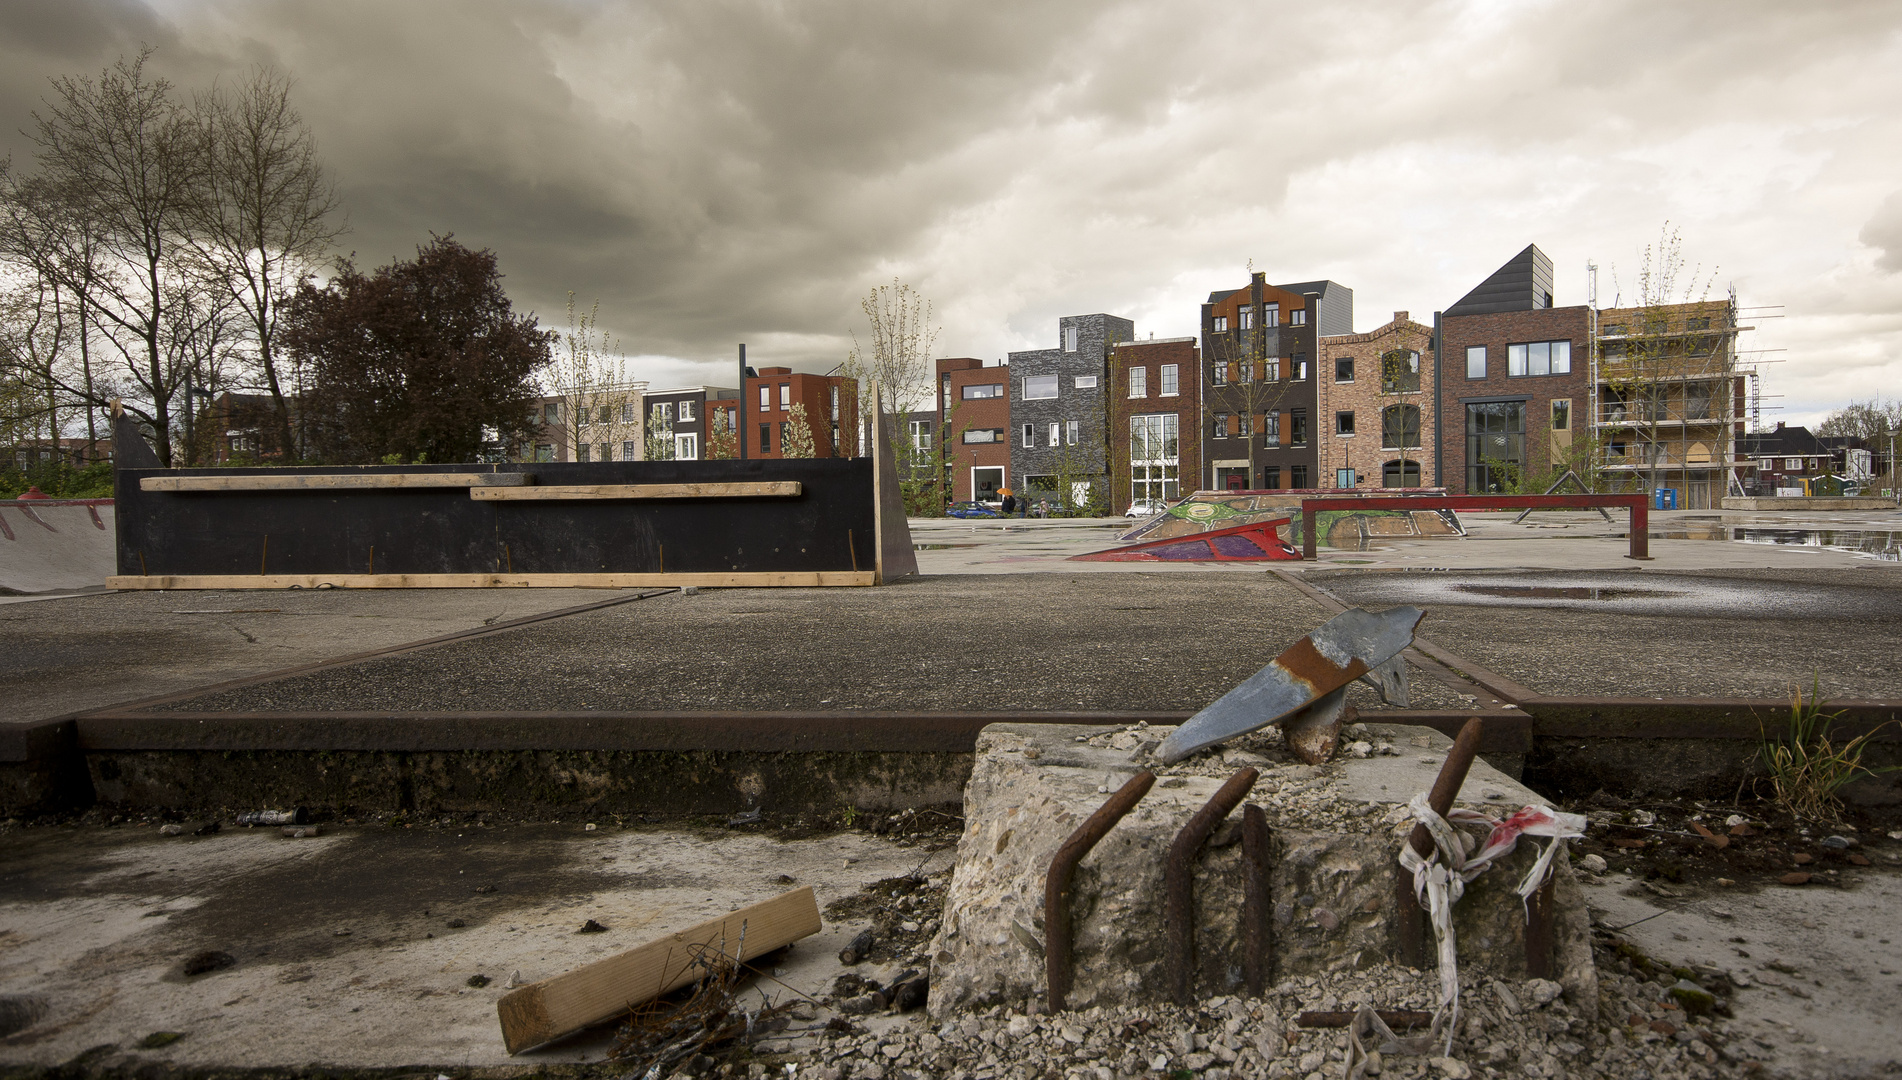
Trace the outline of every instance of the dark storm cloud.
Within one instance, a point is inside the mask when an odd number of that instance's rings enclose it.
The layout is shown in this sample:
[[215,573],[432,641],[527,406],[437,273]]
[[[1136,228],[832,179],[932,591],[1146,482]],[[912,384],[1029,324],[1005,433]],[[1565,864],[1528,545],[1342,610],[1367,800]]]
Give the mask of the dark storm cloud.
[[[567,290],[594,300],[628,352],[659,355],[656,379],[719,375],[736,339],[775,360],[824,369],[842,357],[865,290],[900,275],[938,301],[946,353],[991,356],[1048,338],[1058,314],[1109,309],[1163,333],[1188,332],[1205,291],[1234,284],[1249,259],[1281,281],[1330,276],[1356,287],[1364,325],[1402,307],[1421,315],[1447,303],[1529,241],[1553,253],[1569,302],[1582,302],[1584,258],[1626,269],[1666,216],[1683,226],[1694,262],[1719,263],[1757,299],[1793,302],[1849,319],[1895,311],[1894,275],[1870,275],[1866,242],[1892,270],[1898,257],[1893,191],[1898,12],[1864,5],[1447,2],[1344,5],[1005,3],[684,2],[167,0],[151,5],[93,2],[14,4],[0,21],[0,133],[20,128],[51,74],[92,71],[143,41],[159,47],[158,67],[188,89],[263,60],[290,71],[354,227],[344,244],[367,264],[407,255],[433,231],[497,250],[514,298],[556,324]],[[1824,355],[1869,346],[1821,323],[1802,339]],[[1793,357],[1778,377],[1811,378]]]

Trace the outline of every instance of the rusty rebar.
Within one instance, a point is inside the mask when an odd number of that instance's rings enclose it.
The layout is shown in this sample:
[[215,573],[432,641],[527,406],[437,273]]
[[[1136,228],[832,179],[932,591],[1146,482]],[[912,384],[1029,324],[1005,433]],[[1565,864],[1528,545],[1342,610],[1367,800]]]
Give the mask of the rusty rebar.
[[[1428,797],[1429,807],[1442,817],[1450,811],[1475,758],[1483,727],[1483,719],[1476,716],[1466,721],[1448,752]],[[1410,876],[1403,871],[1396,871],[1396,913],[1397,960],[1406,966],[1423,967],[1426,961],[1424,913],[1415,894]],[[1431,835],[1424,824],[1416,824],[1408,840],[1416,854],[1424,858],[1433,854],[1434,847]]]
[[[1299,1014],[1296,1021],[1297,1026],[1309,1028],[1344,1028],[1350,1025],[1357,1014],[1353,1011],[1310,1011]],[[1430,1026],[1433,1014],[1424,1011],[1410,1010],[1376,1010],[1376,1015],[1391,1028],[1397,1030]]]
[[[1555,873],[1551,873],[1537,890],[1528,899],[1525,931],[1526,969],[1528,978],[1552,979],[1554,966],[1554,951]],[[1563,842],[1555,839],[1554,843]]]
[[1193,892],[1192,875],[1195,856],[1210,833],[1249,792],[1260,775],[1256,769],[1245,767],[1231,776],[1177,834],[1168,853],[1165,874],[1166,973],[1169,991],[1179,1004],[1188,1005],[1191,1000],[1193,964]]
[[1058,849],[1047,872],[1044,903],[1045,949],[1048,1004],[1052,1012],[1062,1010],[1073,977],[1070,924],[1068,906],[1071,876],[1083,857],[1147,794],[1156,779],[1152,771],[1143,771],[1131,778],[1072,833]]
[[1242,836],[1246,877],[1243,910],[1244,980],[1251,996],[1260,996],[1271,977],[1271,936],[1269,922],[1269,836],[1265,811],[1257,804],[1248,804],[1243,809]]

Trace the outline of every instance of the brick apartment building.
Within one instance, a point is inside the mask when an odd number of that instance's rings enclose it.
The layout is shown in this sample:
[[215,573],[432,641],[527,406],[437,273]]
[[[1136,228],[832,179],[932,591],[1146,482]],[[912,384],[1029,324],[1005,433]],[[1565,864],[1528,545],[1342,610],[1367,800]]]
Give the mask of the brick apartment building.
[[1126,509],[1131,503],[1178,499],[1195,488],[1202,473],[1199,433],[1202,413],[1201,356],[1194,337],[1115,342],[1109,351],[1109,496],[1106,507],[1113,513]]
[[1271,286],[1258,271],[1244,288],[1212,292],[1201,311],[1205,414],[1203,429],[1206,486],[1217,490],[1311,488],[1319,484],[1316,375],[1317,337],[1349,335],[1353,332],[1352,290],[1330,280]]
[[536,461],[587,461],[641,460],[645,459],[643,400],[647,385],[643,380],[618,386],[537,397],[534,406],[539,431],[533,442],[519,451],[520,456]]
[[812,437],[813,457],[853,456],[857,453],[856,421],[857,413],[856,384],[842,376],[797,373],[786,367],[766,367],[747,379],[738,399],[740,435],[745,439],[744,453],[747,458],[772,459],[783,458],[787,441],[792,435],[795,410],[802,410]]
[[1092,485],[1100,492],[1108,490],[1107,440],[1108,402],[1105,396],[1110,344],[1134,339],[1134,323],[1127,319],[1100,313],[1061,317],[1058,328],[1058,348],[1009,353],[1012,488],[1022,495],[1076,504],[1086,500]]
[[[646,421],[647,460],[705,460],[712,456],[716,433],[731,437],[735,422],[732,407],[722,409],[709,407],[723,400],[737,406],[738,390],[730,387],[690,386],[647,391],[643,398]],[[733,456],[734,450],[729,449],[725,456]]]
[[1435,444],[1436,428],[1432,397],[1436,367],[1431,328],[1411,320],[1408,312],[1400,311],[1385,325],[1368,333],[1320,337],[1318,351],[1321,361],[1316,393],[1323,429],[1319,443],[1320,480],[1338,488],[1371,487],[1419,487],[1434,475],[1425,449]]
[[[977,358],[959,357],[936,360],[938,435],[946,476],[947,498],[953,501],[996,501],[1011,479],[1011,368],[1000,365],[988,366]],[[919,434],[914,426],[908,432],[915,441]]]
[[1590,306],[1552,307],[1552,261],[1532,244],[1436,317],[1444,363],[1438,369],[1433,473],[1439,484],[1458,494],[1500,491],[1518,477],[1541,472],[1550,464],[1566,461],[1581,424],[1589,424],[1593,388],[1589,365],[1593,320]]

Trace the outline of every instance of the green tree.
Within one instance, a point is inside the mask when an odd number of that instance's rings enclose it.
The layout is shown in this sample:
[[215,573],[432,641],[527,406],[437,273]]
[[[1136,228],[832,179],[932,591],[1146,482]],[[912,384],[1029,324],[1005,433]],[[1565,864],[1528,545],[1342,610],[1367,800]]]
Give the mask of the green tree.
[[[856,332],[852,334],[853,346],[840,372],[857,384],[858,432],[868,431],[881,394],[888,419],[913,414],[934,396],[931,356],[939,330],[931,325],[932,303],[910,287],[895,279],[890,286],[877,286],[860,303],[869,325],[869,341],[861,345]],[[847,437],[842,423],[840,446],[834,451],[839,457],[851,457],[870,450]],[[898,446],[898,431],[887,430],[887,439]],[[872,393],[873,384],[881,391],[879,396]]]
[[286,348],[311,372],[310,409],[314,441],[324,460],[334,463],[371,463],[396,453],[406,460],[475,461],[488,427],[506,446],[530,442],[537,431],[531,412],[536,396],[533,375],[551,363],[554,334],[539,327],[533,314],[515,314],[503,289],[494,253],[469,249],[444,235],[419,248],[415,260],[397,260],[366,275],[346,258],[325,288],[303,283],[292,300],[284,333]]

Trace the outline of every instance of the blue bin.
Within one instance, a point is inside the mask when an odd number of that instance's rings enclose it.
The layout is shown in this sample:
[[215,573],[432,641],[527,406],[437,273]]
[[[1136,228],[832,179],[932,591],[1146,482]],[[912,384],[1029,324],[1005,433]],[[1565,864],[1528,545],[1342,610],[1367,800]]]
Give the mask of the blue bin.
[[1677,489],[1671,488],[1656,488],[1654,492],[1654,510],[1677,510]]

